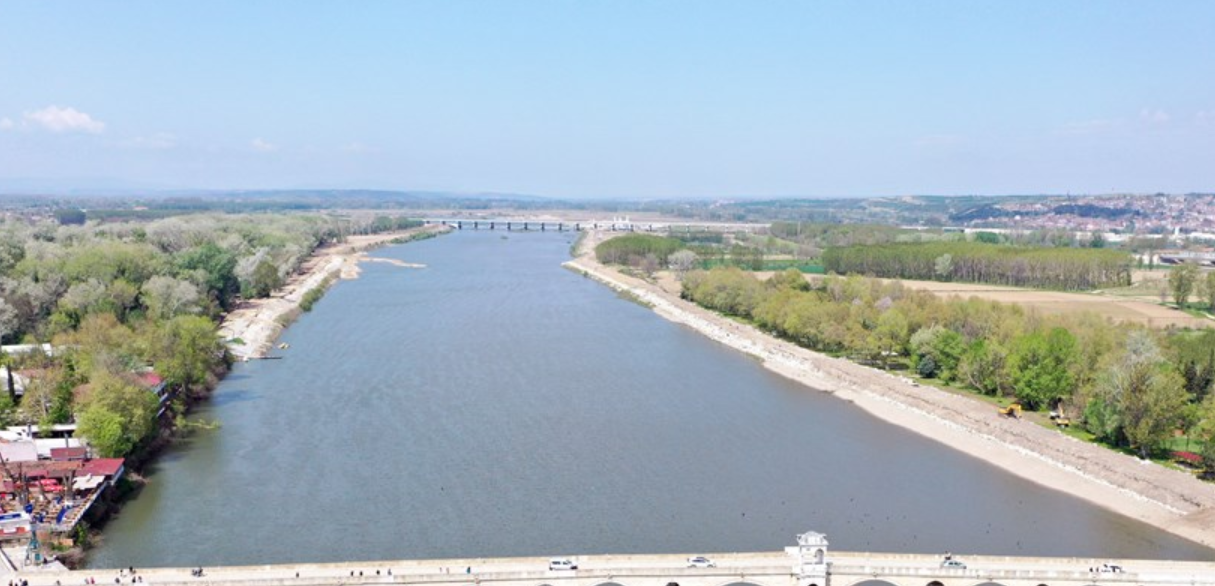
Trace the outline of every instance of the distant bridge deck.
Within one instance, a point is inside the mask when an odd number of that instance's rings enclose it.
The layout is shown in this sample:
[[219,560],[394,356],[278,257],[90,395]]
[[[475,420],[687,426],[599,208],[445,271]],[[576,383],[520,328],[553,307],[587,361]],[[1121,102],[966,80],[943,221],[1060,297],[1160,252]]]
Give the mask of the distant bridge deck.
[[[521,558],[422,560],[223,567],[204,567],[203,577],[193,577],[190,568],[136,569],[144,584],[167,585],[302,586],[407,584],[525,586],[666,586],[673,582],[681,586],[728,586],[738,584],[762,586],[852,586],[877,581],[899,586],[976,586],[993,583],[1005,586],[1198,585],[1215,585],[1215,562],[1008,557],[957,555],[967,569],[941,569],[941,555],[882,554],[833,552],[826,557],[823,574],[807,573],[793,551],[781,552],[708,555],[718,566],[713,568],[687,568],[687,555],[596,555],[568,556],[580,565],[577,571],[548,571],[548,558]],[[17,573],[16,577],[29,580],[31,586],[78,585],[93,577],[99,585],[132,583],[129,576],[120,576],[116,570],[43,571],[31,570]],[[1110,562],[1124,568],[1123,573],[1095,572],[1089,570]]]
[[758,223],[736,223],[699,221],[635,221],[618,219],[614,220],[556,220],[505,218],[474,218],[455,217],[451,218],[423,218],[424,224],[444,224],[460,230],[549,231],[580,231],[591,230],[639,232],[764,232],[768,229],[768,224]]

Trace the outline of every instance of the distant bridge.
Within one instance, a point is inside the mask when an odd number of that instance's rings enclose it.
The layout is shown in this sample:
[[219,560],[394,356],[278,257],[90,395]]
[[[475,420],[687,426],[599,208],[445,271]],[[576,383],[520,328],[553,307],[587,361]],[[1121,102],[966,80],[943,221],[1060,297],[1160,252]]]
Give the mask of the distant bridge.
[[[953,556],[966,568],[944,568],[942,555],[886,554],[828,552],[825,536],[811,532],[798,537],[799,544],[781,552],[710,555],[716,567],[690,568],[685,555],[598,555],[569,557],[580,566],[575,570],[548,570],[548,558],[519,558],[369,562],[228,567],[206,567],[199,578],[188,568],[136,569],[141,583],[164,586],[311,586],[407,584],[445,586],[699,586],[1101,586],[1215,586],[1215,563],[1138,560],[1109,560],[981,556]],[[131,577],[114,570],[49,571],[19,571],[15,578],[28,580],[31,586],[74,586],[93,576],[101,586],[113,583],[132,584]],[[1109,564],[1121,567],[1121,572],[1109,571]]]
[[598,230],[624,232],[725,232],[762,232],[768,229],[768,224],[697,222],[637,222],[626,219],[606,220],[567,221],[501,218],[486,219],[482,218],[427,218],[422,221],[427,225],[436,224],[447,225],[458,230],[487,230],[559,232],[570,231]]

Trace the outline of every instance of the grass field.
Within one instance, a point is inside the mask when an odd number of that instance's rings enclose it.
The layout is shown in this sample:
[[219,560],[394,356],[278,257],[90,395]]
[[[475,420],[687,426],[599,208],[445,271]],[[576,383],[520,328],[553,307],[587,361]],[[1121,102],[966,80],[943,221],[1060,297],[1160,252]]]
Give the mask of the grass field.
[[941,296],[977,297],[984,299],[1020,305],[1047,314],[1060,314],[1084,312],[1092,312],[1123,323],[1139,323],[1158,328],[1177,327],[1203,328],[1215,325],[1214,321],[1164,306],[1146,296],[1131,296],[1047,291],[979,284],[903,280],[904,285],[910,288],[928,291]]
[[[1156,328],[1182,327],[1195,328],[1215,327],[1215,320],[1191,314],[1160,304],[1157,298],[1148,295],[1120,292],[1083,293],[1048,291],[982,284],[903,280],[903,284],[909,288],[928,291],[943,297],[955,296],[963,298],[977,297],[983,299],[1018,305],[1046,314],[1060,314],[1090,312],[1106,317],[1120,323],[1137,323]],[[661,271],[657,276],[658,283],[667,291],[678,294],[680,284],[669,272]],[[773,272],[755,272],[758,278],[767,279]],[[805,277],[813,282],[823,277],[808,273]]]

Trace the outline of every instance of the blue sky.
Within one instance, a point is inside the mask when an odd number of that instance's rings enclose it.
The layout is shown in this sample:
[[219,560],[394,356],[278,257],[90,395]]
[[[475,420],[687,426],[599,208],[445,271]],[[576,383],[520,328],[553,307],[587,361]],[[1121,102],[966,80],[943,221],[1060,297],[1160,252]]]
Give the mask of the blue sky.
[[727,197],[1215,191],[1215,2],[973,2],[589,1],[283,2],[1,1],[0,6],[0,186],[219,188],[371,188],[510,192],[562,197]]

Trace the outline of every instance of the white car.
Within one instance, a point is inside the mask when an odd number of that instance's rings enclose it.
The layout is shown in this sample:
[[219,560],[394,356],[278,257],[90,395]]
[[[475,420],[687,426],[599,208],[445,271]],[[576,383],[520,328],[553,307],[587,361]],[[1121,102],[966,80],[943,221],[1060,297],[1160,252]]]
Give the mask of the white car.
[[711,568],[716,567],[714,562],[708,558],[703,556],[694,556],[687,559],[689,568]]
[[567,558],[552,558],[549,562],[549,570],[577,570],[578,568],[577,564]]
[[954,559],[945,559],[941,564],[941,569],[953,569],[966,570],[966,564],[958,560]]

